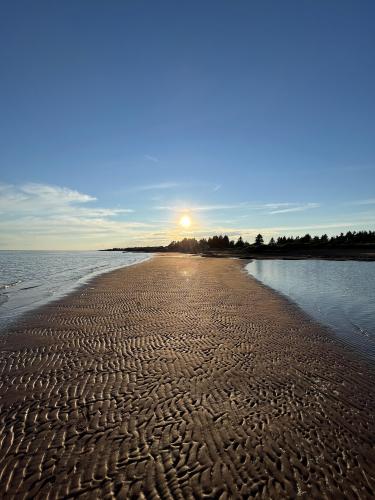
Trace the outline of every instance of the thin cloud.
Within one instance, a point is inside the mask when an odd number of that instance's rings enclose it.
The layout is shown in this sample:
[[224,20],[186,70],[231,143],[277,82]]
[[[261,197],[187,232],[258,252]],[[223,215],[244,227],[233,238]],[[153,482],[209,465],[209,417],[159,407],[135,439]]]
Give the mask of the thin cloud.
[[176,212],[183,211],[195,212],[204,211],[224,210],[233,209],[237,209],[246,207],[247,203],[241,203],[237,204],[216,204],[208,205],[188,206],[180,205],[171,205],[155,206],[154,209],[155,210],[178,211]]
[[185,182],[167,181],[162,182],[152,183],[148,184],[135,186],[129,189],[132,191],[137,191],[160,190],[165,190],[177,188],[197,188],[201,189],[204,188],[216,192],[220,190],[222,186],[221,184],[215,184],[204,182]]
[[137,186],[133,187],[133,191],[147,191],[156,190],[171,189],[183,186],[183,184],[175,182],[160,182],[162,183],[149,184]]
[[90,207],[90,202],[96,201],[95,197],[64,187],[33,183],[27,183],[19,186],[4,184],[0,184],[0,211],[4,214],[16,216],[31,214],[35,215],[41,214],[45,217],[60,214],[73,214],[77,216],[94,217],[111,217],[121,214],[134,212],[131,208],[112,208]]
[[369,198],[371,199],[359,200],[355,201],[350,204],[355,205],[361,205],[359,206],[366,205],[371,205],[375,204],[375,198]]
[[293,212],[299,212],[308,210],[321,207],[320,206],[320,204],[316,203],[308,203],[300,205],[294,204],[289,204],[292,206],[288,206],[285,208],[279,208],[275,210],[271,210],[271,211],[267,213],[272,214],[277,214]]
[[156,163],[159,163],[159,159],[157,157],[149,155],[144,155],[144,158],[149,161]]
[[281,202],[283,203],[268,203],[256,205],[255,204],[254,208],[259,209],[280,209],[284,207],[290,207],[295,205],[295,203],[285,202]]
[[70,203],[72,202],[85,203],[96,200],[96,198],[92,196],[64,187],[34,183],[27,183],[21,186],[20,190],[21,194],[34,196],[46,200],[55,200],[57,199],[61,202],[65,202]]
[[245,209],[252,210],[264,210],[268,214],[275,214],[293,212],[298,212],[320,207],[319,203],[308,203],[302,204],[285,202],[281,203],[251,204],[248,202],[240,202],[242,203],[226,204],[212,204],[191,206],[187,205],[163,205],[155,206],[153,210],[182,211],[198,212],[203,211],[228,210],[236,209],[241,210]]
[[153,226],[140,222],[119,220],[119,216],[133,212],[131,208],[111,208],[90,206],[92,202],[97,201],[95,197],[69,188],[42,184],[29,183],[21,185],[0,184],[0,211],[2,215],[0,222],[0,248],[66,248],[69,241],[69,248],[80,248],[83,239],[91,239],[95,245],[95,239],[114,237],[120,237],[132,231],[148,230]]

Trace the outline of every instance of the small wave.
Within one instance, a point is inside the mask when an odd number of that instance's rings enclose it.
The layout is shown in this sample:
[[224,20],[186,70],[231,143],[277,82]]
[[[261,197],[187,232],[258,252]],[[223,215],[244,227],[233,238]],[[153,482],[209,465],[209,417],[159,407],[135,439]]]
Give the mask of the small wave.
[[369,331],[356,323],[350,320],[349,321],[355,331],[364,336],[368,338],[368,340],[372,341],[373,342],[374,340],[371,335]]
[[[124,257],[123,255],[92,252],[61,253],[58,260],[55,254],[47,252],[23,253],[15,255],[11,254],[1,261],[2,255],[0,251],[0,265],[7,271],[7,275],[2,275],[0,279],[0,331],[11,320],[30,310],[51,300],[62,297],[79,286],[84,284],[97,275],[142,261],[151,257],[151,254],[144,255],[138,254],[133,257],[131,253]],[[10,270],[12,270],[18,274],[9,275]]]
[[0,286],[0,290],[4,290],[10,288],[19,284],[20,282],[21,284],[21,280],[19,280],[17,281],[5,284],[1,284]]

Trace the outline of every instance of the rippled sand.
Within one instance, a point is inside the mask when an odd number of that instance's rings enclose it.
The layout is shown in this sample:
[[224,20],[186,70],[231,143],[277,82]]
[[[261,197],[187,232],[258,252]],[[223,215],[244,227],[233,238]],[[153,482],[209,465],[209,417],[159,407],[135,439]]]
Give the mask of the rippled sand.
[[83,498],[266,498],[373,498],[375,486],[375,379],[373,371],[329,340],[325,333],[286,301],[247,276],[240,261],[182,256],[158,256],[151,261],[104,275],[69,297],[45,307],[24,319],[10,336],[1,336],[0,369],[0,498],[47,498],[79,496]]

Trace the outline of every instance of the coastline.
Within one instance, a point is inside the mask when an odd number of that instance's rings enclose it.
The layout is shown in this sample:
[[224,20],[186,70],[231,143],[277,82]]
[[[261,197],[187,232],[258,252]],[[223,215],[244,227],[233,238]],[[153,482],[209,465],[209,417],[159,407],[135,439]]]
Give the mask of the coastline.
[[270,498],[311,497],[319,495],[346,495],[370,498],[374,488],[373,468],[375,453],[372,447],[375,417],[375,373],[367,364],[331,338],[327,329],[318,325],[293,303],[247,274],[244,261],[168,254],[97,276],[69,295],[24,315],[1,340],[0,360],[2,384],[0,388],[1,422],[4,427],[4,437],[0,450],[0,495],[46,495],[54,491],[57,496],[84,493],[96,497],[100,492],[125,497],[133,495],[225,495],[235,497],[253,494]]
[[[327,338],[342,348],[352,356],[367,364],[373,369],[375,368],[375,358],[373,352],[369,348],[368,343],[354,342],[352,337],[354,333],[343,335],[343,330],[332,319],[330,323],[325,317],[315,311],[307,309],[305,304],[299,302],[298,298],[285,291],[275,288],[270,284],[263,281],[247,268],[248,265],[256,261],[257,259],[244,260],[244,267],[249,277],[257,282],[260,286],[264,287],[272,293],[277,295],[288,304],[297,309],[312,322],[317,324],[319,328],[326,332]],[[297,260],[306,260],[304,259],[294,259]],[[319,261],[324,259],[315,259]],[[361,262],[367,262],[362,259]],[[351,321],[351,325],[355,324]],[[305,259],[308,260],[315,260],[313,259]],[[359,328],[357,324],[357,329]]]
[[367,254],[363,254],[359,253],[355,254],[350,253],[345,255],[335,254],[337,253],[327,254],[318,254],[320,253],[313,254],[283,253],[255,254],[217,252],[213,251],[206,253],[201,253],[202,257],[229,258],[236,258],[248,260],[319,260],[342,261],[348,261],[371,262],[375,261],[375,253]]
[[[234,248],[228,249],[212,249],[204,250],[196,249],[193,253],[206,257],[253,259],[274,259],[297,260],[308,260],[312,259],[333,260],[343,261],[347,260],[362,261],[375,261],[375,244],[357,245],[325,245],[321,246],[317,245],[294,245],[287,247],[270,247],[270,245],[250,246],[239,249]],[[132,252],[157,253],[180,252],[184,254],[189,254],[192,250],[168,250],[168,247],[131,247],[127,248],[117,248],[101,250],[111,252]]]
[[[117,263],[109,268],[95,268],[95,262],[83,275],[83,270],[78,268],[77,270],[81,275],[73,279],[55,283],[53,287],[48,285],[48,280],[35,278],[29,282],[23,280],[4,286],[2,292],[5,296],[0,306],[4,304],[5,308],[11,301],[12,307],[7,313],[1,310],[0,321],[0,336],[7,329],[11,328],[15,324],[26,314],[31,313],[48,304],[59,300],[71,294],[90,283],[95,278],[112,271],[133,265],[139,264],[152,258],[153,254],[144,254],[139,260],[139,255],[135,254],[137,261]],[[25,287],[20,290],[16,290],[16,297],[8,297],[8,293],[14,294],[14,286],[18,287]],[[18,296],[24,289],[27,294],[31,288],[32,294]],[[61,251],[62,254],[70,252]],[[49,278],[54,280],[54,275]],[[83,254],[87,252],[77,252]],[[52,253],[47,250],[46,253]],[[34,294],[36,289],[37,295]]]

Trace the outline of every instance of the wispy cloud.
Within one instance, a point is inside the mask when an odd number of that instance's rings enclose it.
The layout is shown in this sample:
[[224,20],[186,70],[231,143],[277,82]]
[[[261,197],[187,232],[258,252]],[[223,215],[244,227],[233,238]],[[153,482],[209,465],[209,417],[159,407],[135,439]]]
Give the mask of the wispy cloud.
[[148,154],[144,155],[144,158],[149,161],[156,163],[159,163],[159,159],[157,157],[150,155],[146,155]]
[[192,212],[209,211],[220,210],[237,209],[245,207],[248,204],[244,203],[237,204],[212,204],[192,206],[184,205],[169,205],[155,206],[154,209],[157,210],[162,210],[179,212],[183,211]]
[[18,210],[33,209],[35,200],[38,200],[38,204],[44,207],[57,204],[61,206],[68,205],[75,203],[81,204],[96,200],[95,197],[72,190],[68,188],[41,184],[33,183],[27,183],[20,186],[16,186],[7,184],[0,184],[0,208],[15,208]]
[[140,191],[161,190],[165,190],[179,188],[193,188],[201,190],[208,191],[217,192],[222,188],[222,184],[214,184],[211,182],[185,181],[181,182],[173,181],[163,181],[159,182],[147,184],[137,185],[130,188],[131,191]]
[[241,210],[245,209],[249,211],[256,210],[261,210],[268,214],[275,214],[291,212],[299,212],[320,207],[320,204],[316,203],[307,203],[303,204],[286,202],[280,203],[274,203],[254,204],[247,202],[239,202],[241,203],[225,204],[215,204],[193,205],[180,204],[168,205],[161,205],[153,207],[156,210],[165,210],[179,212],[184,211],[195,212],[221,210],[232,210],[236,209]]
[[88,206],[90,203],[96,201],[96,198],[90,195],[78,192],[69,188],[50,185],[33,183],[27,183],[19,186],[4,184],[0,184],[0,211],[9,215],[41,214],[46,217],[59,214],[73,214],[77,216],[96,217],[109,217],[121,214],[134,212],[129,208],[103,208]]
[[171,189],[184,186],[182,185],[184,184],[178,182],[166,181],[167,182],[162,182],[158,183],[136,186],[131,190],[136,191],[145,191],[158,190]]
[[277,206],[279,207],[268,212],[270,214],[277,214],[293,212],[299,212],[308,210],[321,207],[320,206],[320,204],[316,203],[308,203],[304,204],[282,204]]
[[268,209],[272,210],[277,209],[281,209],[285,207],[289,207],[294,205],[294,203],[286,202],[283,202],[279,203],[267,203],[255,205],[254,208],[261,209]]
[[100,239],[104,240],[111,237],[119,238],[132,231],[148,230],[151,226],[142,222],[121,220],[119,216],[133,212],[131,208],[110,208],[90,206],[96,201],[95,197],[69,188],[42,184],[28,183],[19,186],[0,184],[0,247],[5,248],[81,248],[85,241],[91,240],[90,247],[97,246]]
[[353,205],[361,205],[359,206],[366,205],[371,205],[375,204],[375,198],[369,198],[371,199],[357,200],[351,203]]

